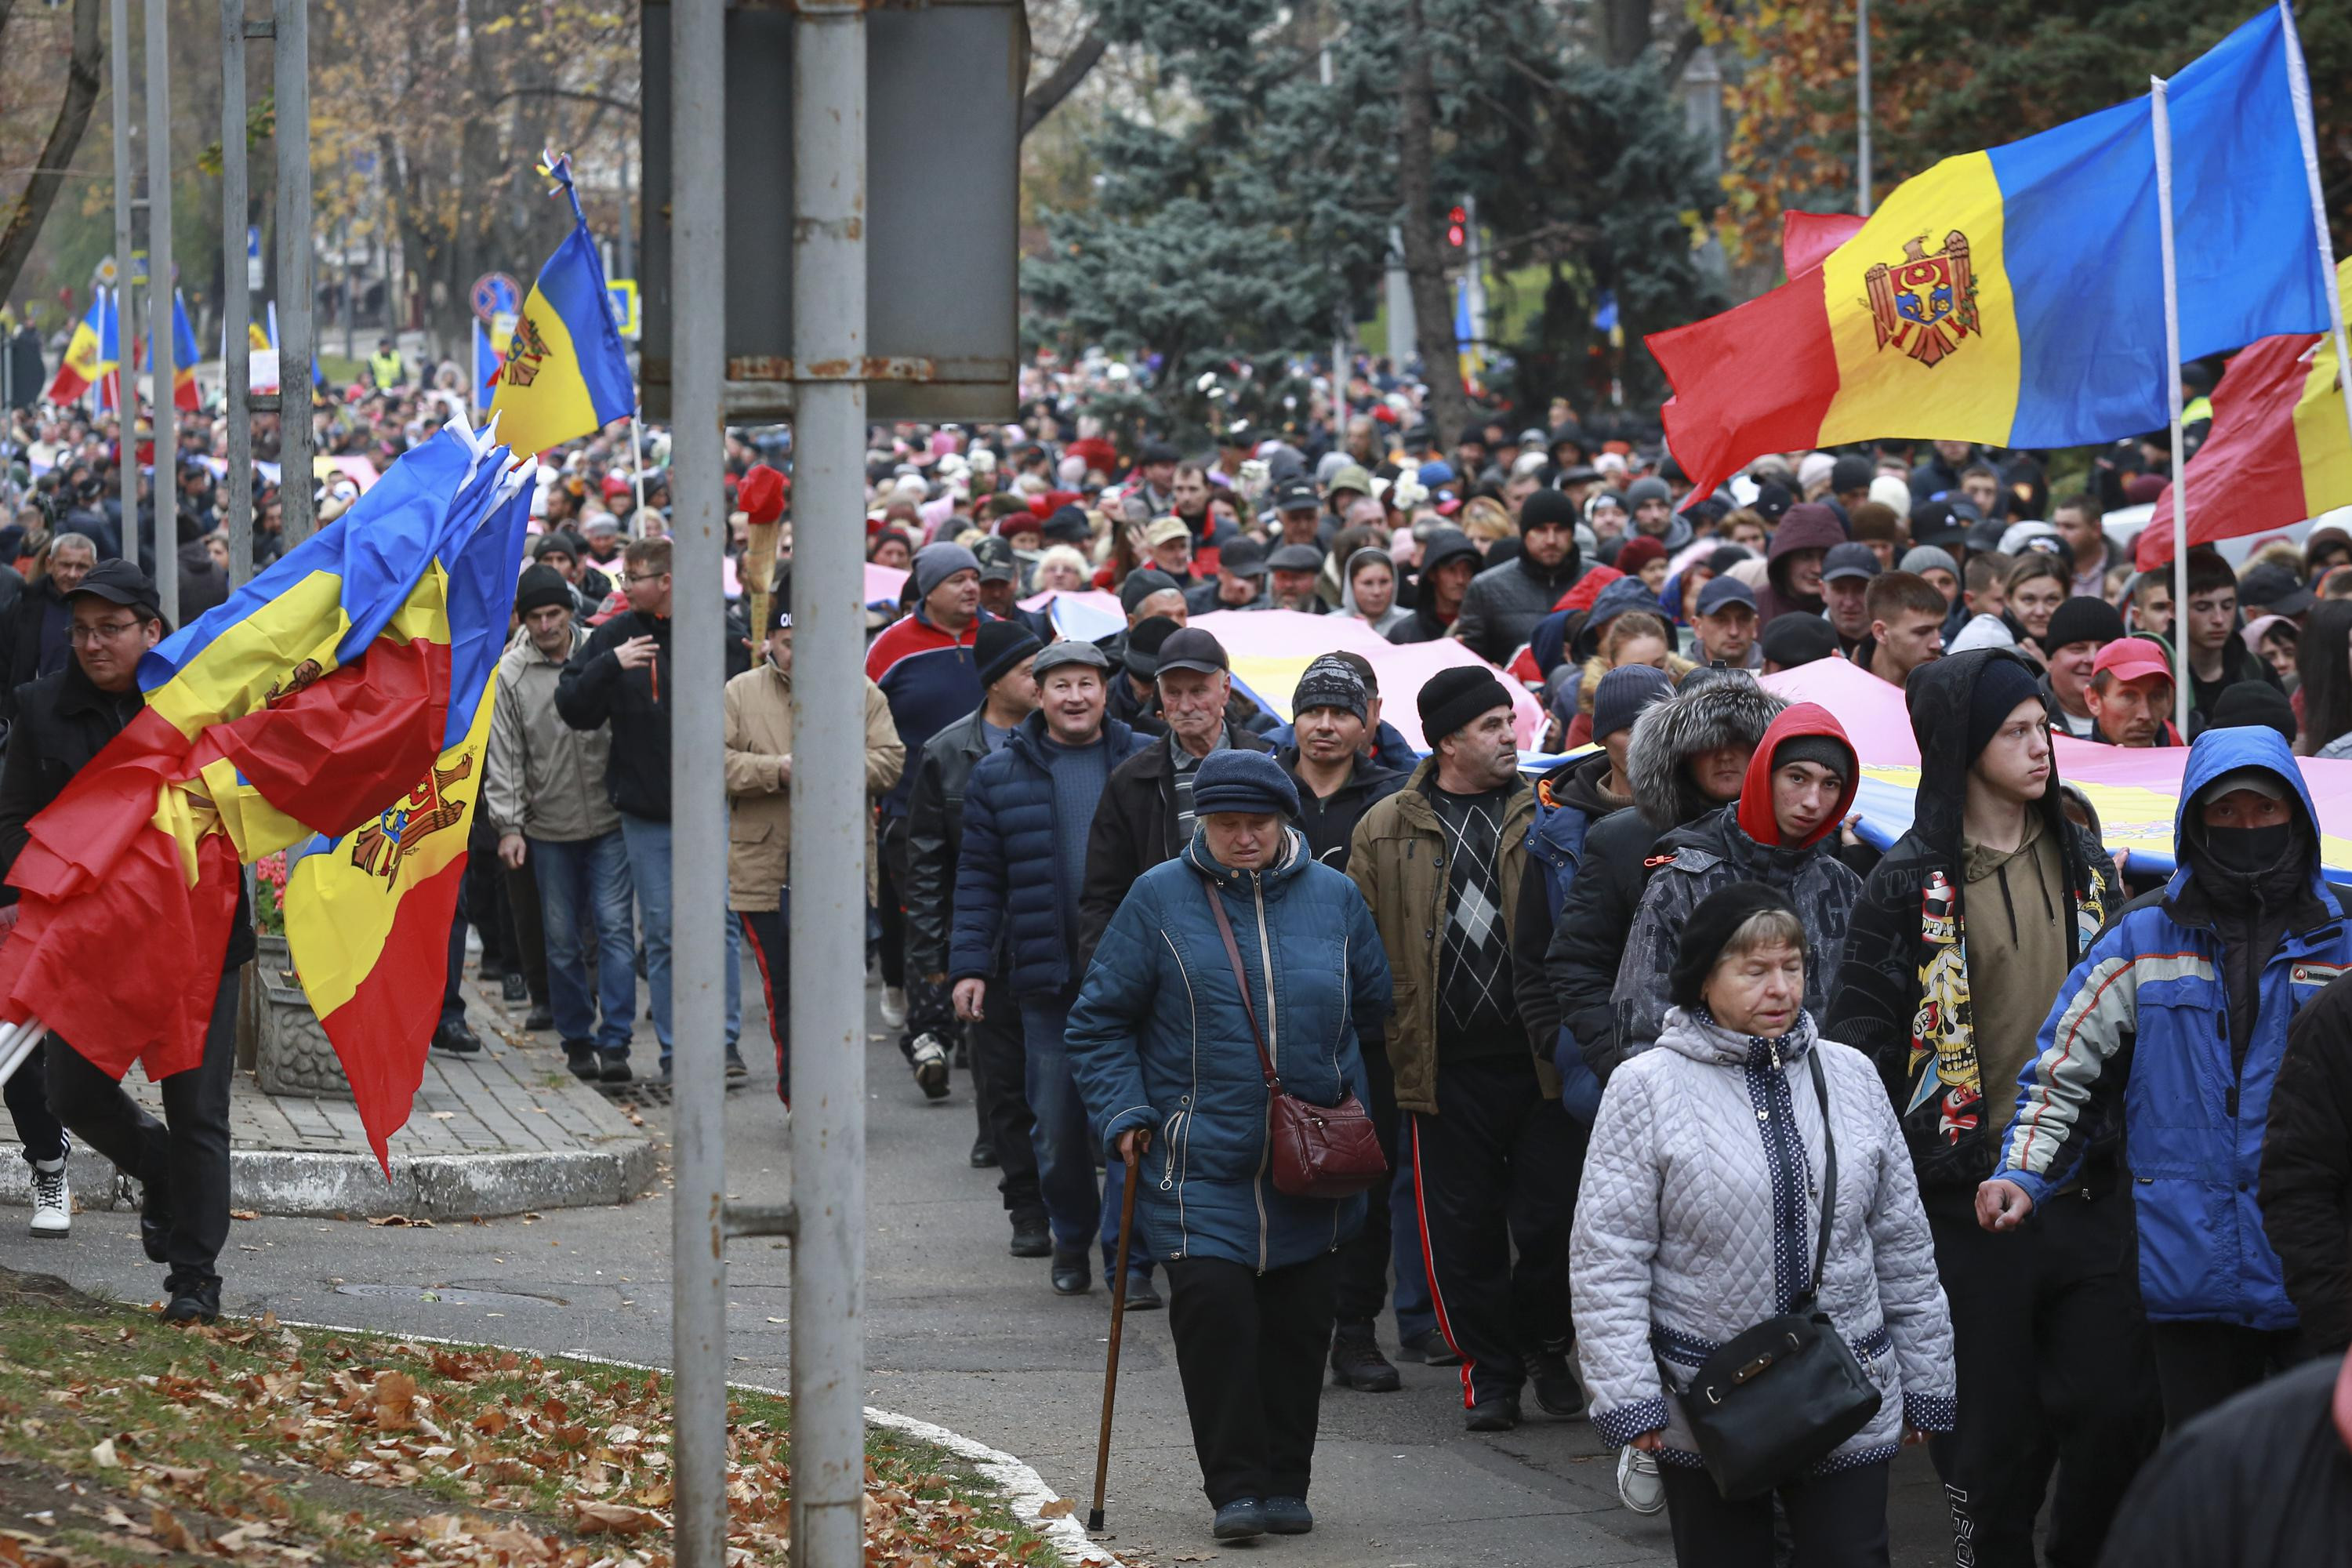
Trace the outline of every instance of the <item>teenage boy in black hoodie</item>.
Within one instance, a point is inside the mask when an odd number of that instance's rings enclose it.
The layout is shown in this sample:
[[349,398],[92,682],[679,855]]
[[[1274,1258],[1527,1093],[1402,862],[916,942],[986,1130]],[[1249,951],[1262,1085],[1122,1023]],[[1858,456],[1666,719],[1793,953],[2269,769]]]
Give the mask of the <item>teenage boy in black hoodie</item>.
[[1956,1431],[1930,1440],[1959,1539],[1984,1568],[2034,1568],[2034,1518],[2058,1466],[2046,1561],[2056,1568],[2095,1563],[2117,1506],[2159,1431],[2151,1352],[2127,1254],[2135,1229],[2114,1128],[2101,1129],[2065,1187],[2021,1230],[1989,1233],[1976,1220],[1975,1189],[1991,1173],[2021,1070],[2069,973],[2116,906],[2112,865],[2095,840],[2066,819],[2036,672],[2020,654],[2000,648],[1954,655],[1914,670],[1906,695],[1922,762],[1913,825],[1867,878],[1822,1033],[1875,1058],[1906,1131],[1955,1330],[1959,1407]]

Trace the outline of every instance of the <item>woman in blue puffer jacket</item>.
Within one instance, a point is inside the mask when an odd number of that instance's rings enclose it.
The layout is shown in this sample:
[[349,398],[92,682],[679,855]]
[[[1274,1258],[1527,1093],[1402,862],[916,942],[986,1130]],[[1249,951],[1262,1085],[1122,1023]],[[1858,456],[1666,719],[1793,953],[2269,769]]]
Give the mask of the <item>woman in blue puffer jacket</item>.
[[1225,750],[1200,763],[1193,796],[1199,825],[1185,853],[1139,878],[1105,931],[1064,1037],[1087,1110],[1113,1157],[1138,1161],[1137,1243],[1167,1271],[1171,1327],[1216,1538],[1231,1541],[1312,1529],[1306,1502],[1323,1363],[1333,1324],[1337,1248],[1361,1227],[1365,1199],[1299,1199],[1276,1191],[1269,1173],[1268,1094],[1239,985],[1208,900],[1222,900],[1269,1054],[1286,1092],[1328,1106],[1349,1092],[1370,1103],[1358,1035],[1380,1036],[1391,1003],[1389,967],[1367,905],[1348,877],[1313,860],[1287,820],[1299,810],[1295,783],[1269,754]]

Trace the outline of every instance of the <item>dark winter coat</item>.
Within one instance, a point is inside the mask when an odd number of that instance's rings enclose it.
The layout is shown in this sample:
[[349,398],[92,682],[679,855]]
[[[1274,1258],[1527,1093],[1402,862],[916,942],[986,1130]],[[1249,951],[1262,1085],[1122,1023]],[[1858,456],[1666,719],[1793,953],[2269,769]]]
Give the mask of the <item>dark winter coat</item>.
[[1791,509],[1774,533],[1768,552],[1768,583],[1757,592],[1759,631],[1783,614],[1822,615],[1824,605],[1818,595],[1809,599],[1791,593],[1788,585],[1787,557],[1800,550],[1825,550],[1846,541],[1846,533],[1836,514],[1823,505]]
[[971,771],[988,753],[981,709],[972,713],[944,727],[930,738],[914,766],[915,779],[908,799],[906,877],[904,889],[907,968],[913,974],[927,976],[946,972],[954,893],[963,836],[963,802]]
[[[1525,553],[1478,573],[1466,587],[1455,629],[1464,644],[1492,663],[1504,664],[1527,642],[1535,626],[1551,613],[1559,599],[1582,578],[1584,568],[1578,547],[1572,542],[1558,565],[1548,569]],[[1391,633],[1391,641],[1406,641]]]
[[1543,966],[1560,913],[1579,871],[1590,829],[1623,805],[1599,791],[1611,768],[1605,751],[1559,764],[1535,783],[1536,812],[1526,839],[1531,868],[1540,874],[1523,877],[1513,941],[1513,982],[1522,1023],[1537,1043],[1552,1040],[1552,1059],[1562,1079],[1564,1106],[1587,1123],[1599,1110],[1601,1082],[1584,1062],[1572,1035],[1560,1026],[1559,1004]]
[[25,584],[0,614],[0,657],[7,660],[0,671],[0,715],[14,720],[17,692],[44,675],[54,674],[71,661],[68,633],[71,618],[55,580],[45,576],[36,583]]
[[[1977,681],[1993,661],[2028,662],[2012,650],[1989,649],[1929,661],[1913,671],[1905,696],[1916,729],[1927,734],[1912,826],[1869,873],[1853,912],[1852,932],[1823,1023],[1824,1031],[1874,1058],[1902,1119],[1922,1189],[1972,1191],[1992,1170],[1981,1117],[2007,1118],[2013,1086],[1981,1082],[1969,999],[1972,980],[1998,984],[2000,976],[1970,976],[1966,961],[1962,822],[1968,769],[1963,726],[1956,722],[1920,723],[1916,715],[1967,714]],[[2036,808],[2061,851],[2074,905],[2070,967],[2117,906],[2111,865],[2095,839],[2068,821],[2054,768],[2053,781]],[[2113,1169],[2115,1127],[2095,1129],[2084,1143],[2087,1173],[2103,1177]]]
[[1692,913],[1710,894],[1738,882],[1762,882],[1782,892],[1806,928],[1805,1009],[1817,1017],[1843,960],[1850,917],[1863,880],[1839,859],[1837,834],[1858,786],[1858,768],[1848,769],[1840,804],[1811,838],[1794,846],[1781,841],[1772,805],[1773,753],[1783,742],[1801,737],[1824,737],[1852,748],[1841,726],[1819,705],[1801,702],[1778,715],[1752,755],[1739,799],[1663,837],[1654,853],[1672,858],[1655,868],[1644,890],[1612,992],[1620,1060],[1652,1047],[1672,1005],[1670,973],[1679,958],[1681,932]]
[[[1086,960],[1076,953],[1076,933],[1064,930],[1056,868],[1059,853],[1051,766],[1044,752],[1048,729],[1041,710],[1028,715],[1000,751],[981,760],[971,771],[963,799],[963,839],[959,850],[947,968],[951,981],[994,977],[999,972],[1000,943],[1014,997],[1051,996],[1074,989],[1085,974]],[[1117,721],[1105,721],[1106,763],[1114,778],[1121,763],[1151,742]],[[1109,799],[1108,789],[1096,809],[1097,830]]]
[[[670,676],[671,620],[625,609],[595,629],[566,665],[558,681],[555,699],[558,714],[573,729],[590,731],[610,724],[612,742],[604,787],[615,809],[630,816],[667,822],[671,816],[669,712],[666,694],[675,689]],[[624,669],[614,651],[622,643],[642,635],[655,637],[656,657],[650,665]]]
[[1559,1007],[1558,1025],[1572,1036],[1585,1062],[1604,1083],[1619,1058],[1613,994],[1625,947],[1650,873],[1664,861],[1656,855],[1657,840],[1666,833],[1720,806],[1692,782],[1685,763],[1695,754],[1734,743],[1754,748],[1785,703],[1744,672],[1695,672],[1685,690],[1647,709],[1633,729],[1626,768],[1636,805],[1589,826],[1578,871],[1558,917],[1543,966]]
[[2299,1314],[2305,1349],[2336,1355],[2352,1347],[2352,978],[2338,978],[2302,1010],[2290,1027],[2263,1138],[2259,1184],[2264,1230],[2284,1268],[2286,1289]]
[[[2162,896],[2137,901],[2091,945],[2069,978],[2022,1071],[1996,1173],[2040,1202],[2068,1174],[2077,1130],[2098,1128],[2108,1107],[2120,1105],[2137,1225],[2138,1289],[2150,1321],[2217,1321],[2267,1331],[2294,1328],[2297,1320],[2257,1196],[2263,1146],[2290,1024],[2305,1004],[2352,964],[2352,939],[2337,896],[2322,879],[2311,799],[2286,741],[2265,726],[2210,730],[2190,747],[2175,829],[2179,866]],[[2218,928],[2227,923],[2200,879],[2210,876],[2189,803],[2221,774],[2243,766],[2264,767],[2291,786],[2304,847],[2293,900],[2264,900],[2277,934],[2249,997],[2231,984],[2246,969],[2242,940],[2225,940]],[[2231,1041],[2232,1014],[2251,1030],[2242,1047]]]
[[[1113,768],[1090,827],[1086,872],[1079,899],[1076,973],[1083,973],[1105,927],[1139,877],[1154,866],[1175,858],[1181,852],[1172,763],[1166,737],[1138,736],[1138,745],[1118,754],[1128,759]],[[1228,721],[1224,743],[1231,749],[1265,752],[1272,749],[1259,735]]]
[[1231,869],[1215,861],[1198,829],[1181,857],[1147,870],[1112,916],[1065,1029],[1065,1043],[1091,1125],[1099,1127],[1107,1153],[1129,1130],[1151,1129],[1137,1193],[1137,1217],[1145,1255],[1160,1259],[1214,1258],[1265,1272],[1333,1250],[1361,1228],[1367,1200],[1297,1198],[1278,1192],[1271,1180],[1266,1089],[1241,993],[1207,900],[1223,901],[1265,1043],[1286,1090],[1317,1105],[1333,1105],[1347,1092],[1371,1103],[1358,1037],[1376,1041],[1391,1001],[1389,971],[1369,910],[1347,877],[1312,860],[1294,830],[1277,864],[1263,872]]

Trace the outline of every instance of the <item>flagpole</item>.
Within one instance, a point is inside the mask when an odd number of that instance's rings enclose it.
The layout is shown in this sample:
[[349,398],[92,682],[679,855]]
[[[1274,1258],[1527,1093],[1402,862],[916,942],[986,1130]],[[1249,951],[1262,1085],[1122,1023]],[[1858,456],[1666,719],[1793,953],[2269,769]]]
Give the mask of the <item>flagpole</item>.
[[2352,435],[2352,395],[2347,394],[2347,379],[2352,379],[2352,349],[2347,349],[2347,333],[2338,282],[2337,271],[2320,177],[2310,87],[2305,58],[2289,0],[2280,0],[2289,88],[2304,160],[2336,361],[2336,384],[2347,424],[2347,435]]
[[[641,444],[641,398],[633,405],[630,422],[633,482],[635,487],[635,507],[632,516],[632,533],[637,537],[651,537],[646,531],[644,517],[646,502],[646,490]],[[755,630],[752,636],[756,638],[762,634]]]
[[2151,76],[2151,103],[2159,225],[2163,301],[2167,352],[2165,373],[2168,410],[2174,537],[2174,584],[2172,630],[2176,668],[2175,704],[2176,723],[2184,742],[2188,740],[2192,674],[2187,636],[2189,547],[2181,389],[2179,376],[2180,336],[2172,195],[2172,168],[2167,81]]

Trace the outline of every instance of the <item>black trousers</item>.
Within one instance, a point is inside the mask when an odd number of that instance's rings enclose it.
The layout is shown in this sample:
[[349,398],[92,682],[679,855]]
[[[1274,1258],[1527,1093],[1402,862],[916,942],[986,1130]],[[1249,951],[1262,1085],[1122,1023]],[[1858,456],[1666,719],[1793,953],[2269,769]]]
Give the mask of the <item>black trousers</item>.
[[1035,1121],[1026,1100],[1024,1037],[1020,1007],[1004,981],[992,979],[985,989],[982,1019],[964,1026],[981,1130],[989,1139],[998,1159],[999,1188],[1005,1210],[1014,1220],[1044,1219],[1046,1213],[1039,1184],[1038,1165],[1032,1134]]
[[201,1065],[164,1078],[161,1084],[166,1121],[159,1124],[113,1079],[54,1035],[45,1044],[48,1100],[70,1132],[146,1187],[151,1204],[166,1201],[173,1221],[166,1248],[172,1279],[184,1283],[203,1283],[218,1278],[215,1267],[229,1229],[230,1175],[229,1101],[235,1062],[235,1030],[242,971],[223,973],[205,1032]]
[[521,868],[500,868],[516,963],[523,971],[530,997],[535,1005],[547,1005],[549,994],[541,911],[536,874],[527,861]]
[[1179,1259],[1163,1264],[1170,1288],[1168,1312],[1204,1490],[1213,1508],[1244,1498],[1307,1497],[1318,1424],[1324,1357],[1332,1329],[1336,1254],[1326,1255],[1260,1274],[1244,1265],[1213,1258]]
[[1586,1130],[1539,1088],[1531,1058],[1512,1057],[1439,1064],[1436,1084],[1437,1115],[1413,1115],[1416,1202],[1438,1324],[1449,1345],[1461,1356],[1465,1405],[1517,1395],[1527,1376],[1521,1350],[1570,1340],[1568,1240]]
[[743,930],[745,946],[752,958],[761,981],[774,1047],[778,1097],[787,1108],[791,1104],[789,1021],[789,924],[780,898],[778,909],[735,912]]
[[458,921],[476,926],[482,944],[481,970],[487,976],[497,977],[513,964],[516,943],[504,895],[505,868],[497,857],[498,831],[488,824],[486,814],[478,812],[469,831],[467,865],[462,876]]
[[905,925],[902,890],[906,884],[908,858],[908,821],[904,816],[883,816],[878,838],[879,859],[877,910],[878,921],[878,963],[885,987],[904,988],[907,979],[905,959]]
[[67,1151],[65,1128],[51,1108],[47,1089],[45,1061],[47,1047],[45,1043],[37,1045],[5,1084],[5,1102],[14,1122],[26,1161],[47,1162],[62,1157]]
[[2265,1331],[2221,1322],[2175,1321],[2151,1324],[2157,1379],[2161,1390],[2165,1431],[2174,1433],[2196,1416],[2296,1363],[2301,1358],[2299,1334],[2294,1331]]
[[[1336,1316],[1340,1324],[1368,1327],[1387,1303],[1391,1240],[1391,1182],[1383,1179],[1368,1190],[1365,1225],[1359,1236],[1339,1248]],[[1370,1090],[1369,1107],[1388,1167],[1394,1172],[1398,1163],[1397,1139],[1400,1126],[1392,1071],[1384,1047],[1367,1046],[1362,1052]]]
[[1793,1543],[1789,1568],[1886,1568],[1890,1549],[1886,1512],[1889,1465],[1882,1460],[1784,1487],[1767,1497],[1738,1502],[1725,1501],[1706,1472],[1668,1463],[1661,1466],[1676,1563],[1685,1568],[1775,1568],[1775,1500]]
[[[1970,1193],[1934,1193],[1926,1198],[1931,1234],[1955,1331],[1958,1428],[1931,1439],[1931,1453],[1945,1485],[1957,1542],[1984,1568],[2090,1568],[2097,1562],[2116,1510],[2160,1431],[2148,1338],[2131,1264],[2134,1217],[2126,1196],[2094,1186],[2092,1198],[2074,1189],[2053,1194],[2021,1231],[1994,1235],[1978,1226]],[[2035,1519],[2045,1494],[2051,1496],[2051,1520],[2042,1559],[2035,1556]]]

